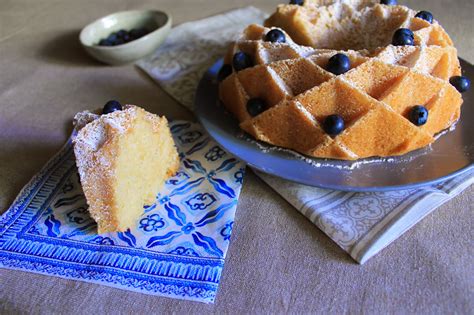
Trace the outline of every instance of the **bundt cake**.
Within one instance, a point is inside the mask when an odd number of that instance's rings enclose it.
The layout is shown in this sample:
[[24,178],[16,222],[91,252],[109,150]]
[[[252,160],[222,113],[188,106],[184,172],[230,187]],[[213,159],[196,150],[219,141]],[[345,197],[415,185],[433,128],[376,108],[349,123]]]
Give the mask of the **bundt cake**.
[[463,88],[453,81],[470,82],[462,76],[456,50],[447,34],[428,12],[415,12],[406,7],[385,5],[366,0],[307,0],[301,5],[280,5],[275,13],[265,23],[268,27],[249,25],[238,40],[231,44],[219,75],[219,97],[223,104],[238,120],[242,129],[259,140],[315,157],[352,160],[369,157],[401,155],[432,143],[436,134],[452,125],[459,119]]
[[394,31],[400,28],[406,28],[412,30],[415,35],[415,45],[435,45],[444,47],[453,45],[452,41],[442,27],[431,16],[426,19],[415,17],[417,12],[401,5],[382,5],[373,0],[305,0],[302,5],[279,5],[275,13],[265,21],[265,26],[282,28],[299,44],[319,48],[325,48],[337,50],[372,50],[391,44]]
[[122,108],[119,103],[113,101],[108,103],[104,109],[104,114],[100,115],[87,111],[78,113],[74,120],[77,134],[73,141],[76,160],[82,186],[89,208],[90,215],[97,223],[99,233],[122,231],[133,226],[143,211],[144,205],[151,204],[155,201],[155,197],[167,178],[175,174],[179,166],[179,158],[165,117],[161,117],[147,112],[141,108],[131,105],[127,105]]

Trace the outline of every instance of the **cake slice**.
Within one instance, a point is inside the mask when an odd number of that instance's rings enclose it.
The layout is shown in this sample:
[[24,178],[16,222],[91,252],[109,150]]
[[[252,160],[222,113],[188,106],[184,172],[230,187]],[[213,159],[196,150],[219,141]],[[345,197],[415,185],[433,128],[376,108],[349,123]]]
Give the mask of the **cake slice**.
[[154,202],[157,194],[163,185],[166,179],[175,174],[179,166],[179,157],[165,117],[159,117],[133,105],[127,105],[122,108],[116,101],[112,107],[104,107],[104,115],[99,115],[86,111],[77,114],[74,119],[77,135],[74,140],[74,152],[82,186],[88,204],[91,217],[97,222],[99,234],[108,232],[123,231],[135,225],[138,219],[143,212],[143,207]]

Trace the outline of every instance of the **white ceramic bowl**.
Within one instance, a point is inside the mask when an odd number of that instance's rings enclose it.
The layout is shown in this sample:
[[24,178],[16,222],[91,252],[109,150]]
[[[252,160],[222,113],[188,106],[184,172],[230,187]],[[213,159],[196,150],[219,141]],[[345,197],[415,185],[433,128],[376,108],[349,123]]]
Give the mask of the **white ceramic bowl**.
[[[172,23],[172,19],[170,15],[162,11],[150,10],[135,10],[129,11],[118,12],[99,19],[86,26],[80,33],[80,41],[84,48],[90,55],[98,60],[108,64],[117,65],[132,62],[152,53],[163,43],[170,31]],[[122,29],[129,30],[144,27],[152,31],[145,36],[124,44],[115,46],[99,46],[98,44],[101,39],[106,38],[112,33]]]

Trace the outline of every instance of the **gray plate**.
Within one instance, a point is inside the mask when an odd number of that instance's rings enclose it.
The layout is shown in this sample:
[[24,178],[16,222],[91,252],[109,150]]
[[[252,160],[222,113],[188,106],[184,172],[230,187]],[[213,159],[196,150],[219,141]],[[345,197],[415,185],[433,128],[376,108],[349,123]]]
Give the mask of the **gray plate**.
[[[197,117],[211,136],[223,147],[234,155],[258,170],[292,181],[313,186],[338,190],[367,192],[372,191],[383,191],[414,188],[443,181],[470,170],[474,169],[474,129],[474,88],[463,94],[464,102],[462,109],[462,116],[455,129],[441,136],[431,147],[418,150],[400,157],[385,159],[367,159],[354,162],[325,159],[304,158],[288,151],[280,151],[269,145],[255,141],[239,129],[238,121],[219,104],[217,90],[216,75],[222,64],[221,59],[210,68],[201,80],[196,94],[195,107]],[[461,59],[461,64],[466,75],[474,79],[474,66]]]

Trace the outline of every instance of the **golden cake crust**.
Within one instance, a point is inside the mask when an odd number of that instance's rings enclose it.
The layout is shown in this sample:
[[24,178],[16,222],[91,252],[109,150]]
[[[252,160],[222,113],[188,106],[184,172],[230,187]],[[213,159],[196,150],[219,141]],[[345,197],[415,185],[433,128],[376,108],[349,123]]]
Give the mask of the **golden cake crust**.
[[[241,51],[251,56],[254,66],[233,73],[219,84],[219,96],[225,107],[239,120],[241,128],[258,140],[300,152],[315,157],[352,160],[369,157],[401,155],[432,143],[436,134],[450,127],[459,119],[462,100],[460,93],[449,83],[449,78],[461,74],[457,51],[448,35],[436,21],[431,24],[414,16],[416,12],[403,6],[387,6],[366,0],[306,0],[304,5],[280,5],[275,13],[266,22],[267,27],[249,25],[240,38],[231,44],[224,60],[224,64],[231,64],[234,53]],[[329,58],[340,52],[348,56],[351,62],[351,70],[337,77],[325,69]],[[326,116],[336,114],[343,117],[346,127],[340,135],[332,137],[323,132],[322,123]],[[410,28],[414,32],[415,46],[394,46],[390,44],[393,32],[400,27]],[[415,126],[409,120],[409,112],[414,105],[424,105],[429,111],[429,120],[424,126]],[[247,101],[253,98],[262,99],[268,107],[261,113],[252,118],[247,109]],[[281,27],[286,37],[286,43],[271,43],[264,40],[266,34],[276,26]],[[376,26],[385,25],[378,34],[369,21],[376,19]],[[364,35],[354,40],[355,34]]]
[[[113,188],[117,180],[115,172],[117,158],[120,150],[118,143],[121,137],[126,137],[131,131],[135,120],[139,117],[150,121],[154,132],[158,132],[163,126],[167,126],[166,118],[149,113],[139,107],[127,104],[122,111],[118,111],[105,115],[97,115],[88,111],[79,113],[75,116],[74,121],[77,134],[73,141],[77,165],[83,190],[87,200],[91,217],[98,223],[98,233],[112,232],[120,230],[117,214],[118,214]],[[175,156],[167,171],[167,177],[174,175],[179,167],[179,158],[175,151]]]

